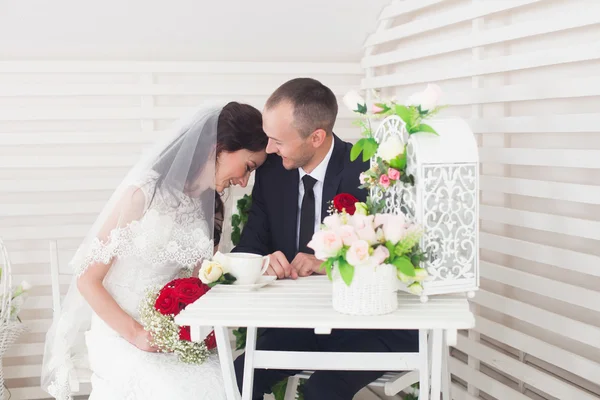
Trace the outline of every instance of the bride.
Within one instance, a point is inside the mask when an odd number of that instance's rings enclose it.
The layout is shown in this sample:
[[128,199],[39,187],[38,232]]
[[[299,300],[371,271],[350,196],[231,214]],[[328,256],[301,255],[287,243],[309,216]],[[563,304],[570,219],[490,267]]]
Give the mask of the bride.
[[202,259],[213,256],[220,239],[224,208],[219,194],[230,185],[246,186],[251,173],[266,160],[267,137],[262,129],[262,117],[258,110],[248,105],[232,102],[221,108],[208,108],[200,110],[190,119],[181,124],[174,134],[150,150],[133,168],[111,197],[73,258],[74,278],[61,310],[46,337],[42,374],[42,388],[58,400],[70,400],[79,389],[78,371],[87,366],[86,353],[92,373],[92,400],[226,399],[217,356],[212,356],[201,365],[183,364],[172,354],[160,353],[149,344],[150,334],[140,325],[138,307],[148,287],[165,284],[176,277],[189,274],[200,265]]

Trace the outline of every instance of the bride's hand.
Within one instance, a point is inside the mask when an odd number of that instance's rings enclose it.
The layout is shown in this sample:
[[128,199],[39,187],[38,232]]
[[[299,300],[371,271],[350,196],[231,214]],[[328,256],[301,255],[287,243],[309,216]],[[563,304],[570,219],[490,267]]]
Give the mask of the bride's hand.
[[159,350],[158,348],[150,344],[152,339],[151,333],[147,331],[143,329],[139,329],[137,333],[133,339],[132,344],[136,346],[139,350],[150,352],[158,352]]

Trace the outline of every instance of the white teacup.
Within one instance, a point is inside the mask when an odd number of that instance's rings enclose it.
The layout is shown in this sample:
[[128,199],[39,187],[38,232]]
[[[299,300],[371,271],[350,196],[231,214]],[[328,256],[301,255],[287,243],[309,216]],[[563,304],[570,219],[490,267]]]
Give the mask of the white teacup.
[[269,266],[270,260],[269,256],[262,256],[257,254],[247,253],[226,253],[223,254],[225,261],[224,267],[226,271],[231,273],[236,279],[233,285],[250,285],[256,283],[261,276],[265,273]]

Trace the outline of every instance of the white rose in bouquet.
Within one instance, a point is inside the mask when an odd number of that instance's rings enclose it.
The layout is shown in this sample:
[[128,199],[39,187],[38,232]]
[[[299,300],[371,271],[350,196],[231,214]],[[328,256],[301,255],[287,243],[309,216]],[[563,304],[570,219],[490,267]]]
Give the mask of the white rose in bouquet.
[[204,284],[208,285],[212,283],[217,281],[224,273],[223,268],[221,264],[215,261],[209,260],[203,260],[199,273],[199,278]]

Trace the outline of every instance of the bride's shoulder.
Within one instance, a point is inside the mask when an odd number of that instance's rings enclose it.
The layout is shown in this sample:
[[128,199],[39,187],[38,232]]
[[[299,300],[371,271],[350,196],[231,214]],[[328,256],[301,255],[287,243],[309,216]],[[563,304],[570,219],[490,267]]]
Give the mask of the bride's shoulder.
[[124,189],[123,195],[120,200],[132,208],[145,211],[148,207],[151,200],[154,196],[158,178],[158,173],[150,172],[129,182]]

